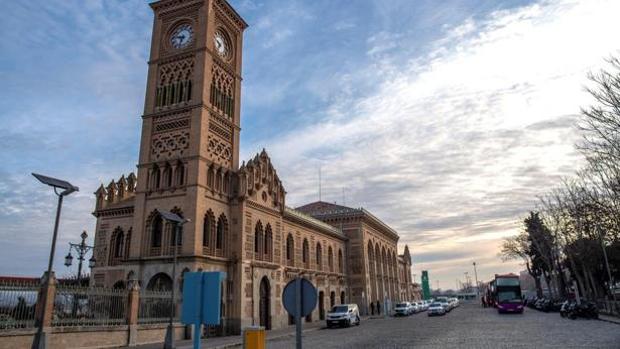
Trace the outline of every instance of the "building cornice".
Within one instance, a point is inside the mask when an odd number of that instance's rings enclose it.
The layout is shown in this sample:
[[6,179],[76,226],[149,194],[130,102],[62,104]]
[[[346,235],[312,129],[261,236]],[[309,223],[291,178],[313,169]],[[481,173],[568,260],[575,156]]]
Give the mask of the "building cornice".
[[309,226],[317,229],[324,233],[342,240],[348,240],[348,238],[339,230],[332,226],[317,219],[300,212],[289,207],[284,207],[283,218],[298,223],[302,225]]

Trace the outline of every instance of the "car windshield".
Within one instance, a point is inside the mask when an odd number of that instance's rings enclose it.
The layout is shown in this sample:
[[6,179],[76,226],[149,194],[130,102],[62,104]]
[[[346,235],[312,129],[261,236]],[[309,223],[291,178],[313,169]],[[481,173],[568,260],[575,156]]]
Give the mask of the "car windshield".
[[440,307],[443,306],[439,303],[433,303],[429,306],[432,307]]
[[332,308],[332,312],[335,313],[341,313],[349,311],[347,306],[335,306]]
[[398,303],[397,302],[396,307],[400,308],[405,307],[408,305],[405,303]]

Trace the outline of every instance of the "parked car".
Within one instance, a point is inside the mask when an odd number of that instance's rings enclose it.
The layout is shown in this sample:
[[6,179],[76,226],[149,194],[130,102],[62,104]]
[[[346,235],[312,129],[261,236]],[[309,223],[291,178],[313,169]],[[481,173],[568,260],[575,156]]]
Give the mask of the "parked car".
[[359,307],[355,304],[343,304],[334,306],[327,314],[326,319],[328,329],[331,325],[350,326],[353,324],[360,325],[361,319],[359,313]]
[[441,315],[445,315],[447,311],[443,304],[439,302],[430,303],[427,313],[428,316]]
[[413,309],[413,313],[416,314],[422,311],[422,310],[418,302],[413,301],[412,303],[411,301],[411,306]]
[[413,312],[413,307],[411,303],[407,302],[401,302],[396,304],[394,308],[394,315],[397,316],[408,316],[412,314]]
[[459,302],[457,298],[456,298],[449,298],[448,300],[452,309],[456,308],[457,306],[458,308]]
[[442,304],[440,305],[444,306],[445,311],[448,312],[452,309],[449,301],[447,297],[437,297],[436,302]]

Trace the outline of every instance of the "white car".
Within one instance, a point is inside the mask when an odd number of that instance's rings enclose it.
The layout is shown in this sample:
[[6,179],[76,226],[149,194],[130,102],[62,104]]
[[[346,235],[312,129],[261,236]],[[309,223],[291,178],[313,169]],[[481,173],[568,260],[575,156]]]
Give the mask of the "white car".
[[334,306],[327,314],[326,319],[328,329],[333,325],[347,326],[351,326],[352,324],[359,325],[361,321],[357,304],[342,304]]
[[398,304],[397,302],[394,308],[394,315],[397,316],[408,316],[413,313],[413,307],[411,303],[407,302],[399,302]]
[[411,302],[414,310],[414,313],[417,313],[421,311],[421,307],[418,302],[413,301]]
[[438,302],[430,303],[427,314],[428,316],[439,315],[445,315],[447,311],[443,304]]
[[440,303],[444,308],[446,312],[448,312],[453,309],[452,308],[451,304],[448,298],[446,297],[437,297],[435,301],[436,303]]

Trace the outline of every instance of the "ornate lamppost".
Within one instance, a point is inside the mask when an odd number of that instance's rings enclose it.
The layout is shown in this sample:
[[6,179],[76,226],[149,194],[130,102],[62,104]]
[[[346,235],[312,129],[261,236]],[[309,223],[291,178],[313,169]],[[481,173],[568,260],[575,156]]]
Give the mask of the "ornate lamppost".
[[[69,242],[69,252],[65,257],[65,261],[64,265],[68,267],[72,265],[73,257],[71,254],[71,250],[75,250],[78,256],[78,260],[79,262],[78,266],[77,283],[78,287],[81,283],[82,267],[86,254],[95,248],[86,244],[86,239],[89,235],[84,230],[80,236],[82,240],[79,244]],[[94,255],[89,259],[89,267],[92,268],[95,266],[96,262]]]

